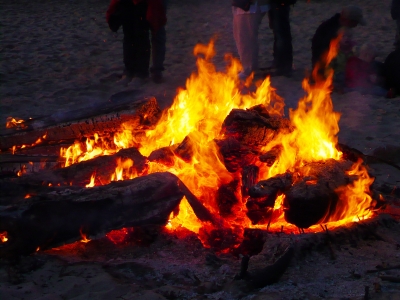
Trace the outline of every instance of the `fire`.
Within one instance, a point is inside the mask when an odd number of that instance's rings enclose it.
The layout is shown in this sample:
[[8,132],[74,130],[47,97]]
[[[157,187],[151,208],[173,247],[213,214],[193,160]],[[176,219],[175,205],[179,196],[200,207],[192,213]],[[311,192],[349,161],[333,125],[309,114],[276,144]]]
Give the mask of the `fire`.
[[8,236],[7,232],[1,232],[0,235],[0,242],[4,243],[8,241]]
[[92,174],[90,181],[87,185],[84,186],[87,188],[96,186],[95,185],[95,174]]
[[30,145],[26,145],[24,144],[20,146],[15,146],[17,145],[12,146],[11,150],[13,155],[14,154],[19,147],[19,149],[23,149],[29,147],[33,147],[41,143],[46,139],[47,135],[47,133],[46,132],[43,136],[38,138],[35,142]]
[[123,161],[119,157],[117,160],[117,166],[115,170],[114,174],[111,175],[111,181],[116,181],[123,180],[132,179],[137,177],[137,173],[135,169],[136,168],[133,168],[134,163],[131,159],[127,159]]
[[12,128],[23,129],[27,127],[24,123],[25,123],[25,120],[11,117],[8,117],[6,121],[6,128]]
[[[230,173],[226,168],[214,139],[225,139],[220,129],[226,117],[234,108],[245,109],[261,104],[265,106],[271,116],[283,116],[284,101],[275,92],[268,77],[264,81],[256,83],[257,91],[242,95],[240,88],[240,82],[237,75],[241,68],[240,62],[230,55],[226,55],[227,67],[225,72],[217,71],[211,60],[215,54],[213,40],[207,45],[197,45],[194,49],[194,53],[197,57],[197,73],[193,73],[186,81],[186,87],[179,90],[171,107],[164,112],[155,128],[147,131],[145,135],[136,137],[132,134],[133,125],[128,122],[109,140],[96,134],[93,138],[87,139],[85,144],[77,142],[67,149],[62,149],[61,154],[65,159],[66,166],[98,156],[112,154],[123,148],[137,147],[141,154],[148,157],[155,150],[165,147],[171,148],[172,158],[168,163],[149,161],[147,173],[167,171],[177,175],[183,182],[213,214],[219,215],[216,194],[220,186],[242,178],[239,173]],[[267,179],[287,171],[291,172],[307,163],[330,159],[341,160],[343,155],[336,147],[338,140],[340,114],[334,111],[331,96],[333,71],[327,67],[320,73],[322,66],[327,66],[336,55],[341,36],[331,42],[331,47],[324,60],[312,71],[312,83],[307,79],[303,79],[302,86],[306,94],[299,102],[297,108],[289,110],[289,117],[294,129],[290,132],[282,132],[276,135],[272,141],[263,147],[262,152],[266,152],[276,147],[282,150],[271,167],[255,158],[254,162],[260,169],[259,179]],[[355,179],[352,183],[337,190],[340,199],[337,209],[330,218],[330,227],[370,217],[372,213],[373,200],[368,189],[373,180],[359,161],[349,172]],[[171,214],[167,227],[172,230],[181,226],[197,233],[206,226],[197,219],[185,197],[181,202],[178,215]],[[238,232],[238,228],[264,226],[266,225],[252,225],[246,214],[246,198],[243,198],[239,189],[237,198],[242,200],[234,206],[230,216],[224,217],[222,225]],[[293,227],[284,220],[284,195],[279,195],[270,211],[270,218],[267,227],[275,230]],[[119,159],[111,181],[130,179],[138,176],[130,159],[123,161]],[[320,232],[319,224],[309,228]],[[317,184],[316,180],[308,180],[307,185]],[[122,228],[118,236],[127,235]],[[94,175],[90,184],[94,183]],[[298,174],[303,177],[308,174]]]
[[82,229],[80,229],[80,234],[82,238],[81,241],[83,243],[88,243],[88,242],[92,240],[90,239],[88,239],[86,233],[85,235],[82,231]]
[[198,220],[186,198],[185,196],[181,201],[181,202],[179,206],[179,213],[176,215],[174,215],[174,212],[171,213],[169,222],[166,226],[167,229],[173,230],[179,227],[183,227],[188,229],[193,232],[198,233],[199,233],[200,228],[203,226],[202,222]]
[[371,196],[370,187],[374,180],[374,179],[369,176],[365,166],[362,165],[362,160],[357,161],[348,172],[349,175],[357,176],[357,178],[354,182],[346,186],[340,188],[336,191],[339,194],[341,203],[340,210],[336,210],[335,215],[331,215],[331,220],[334,221],[340,220],[338,224],[343,224],[347,222],[354,222],[371,217],[373,213],[372,207],[375,202]]

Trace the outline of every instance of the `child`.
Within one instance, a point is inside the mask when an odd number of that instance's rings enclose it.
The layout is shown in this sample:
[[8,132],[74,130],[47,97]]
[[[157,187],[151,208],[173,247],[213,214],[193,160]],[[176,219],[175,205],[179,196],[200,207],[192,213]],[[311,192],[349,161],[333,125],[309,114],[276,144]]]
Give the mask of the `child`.
[[111,30],[115,32],[122,26],[124,35],[123,42],[123,59],[125,67],[124,75],[129,78],[136,77],[143,79],[148,78],[149,74],[150,52],[151,48],[149,34],[150,30],[155,33],[166,24],[166,18],[165,9],[161,0],[112,0],[106,13],[106,19]]
[[345,91],[358,91],[364,94],[371,94],[379,96],[384,96],[387,92],[382,86],[382,68],[383,64],[375,60],[376,56],[376,51],[372,45],[365,44],[360,47],[358,58],[357,56],[353,56],[348,59],[346,63],[345,76]]

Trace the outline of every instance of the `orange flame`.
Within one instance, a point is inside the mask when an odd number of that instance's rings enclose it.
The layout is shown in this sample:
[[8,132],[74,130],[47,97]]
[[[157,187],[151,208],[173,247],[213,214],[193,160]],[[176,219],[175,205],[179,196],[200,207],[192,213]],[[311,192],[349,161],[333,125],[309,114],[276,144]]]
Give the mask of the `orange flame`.
[[7,117],[6,124],[6,128],[12,128],[23,129],[27,127],[24,123],[26,122],[22,119],[15,118],[11,117]]
[[135,168],[133,168],[134,163],[133,160],[129,159],[122,161],[121,158],[117,158],[117,166],[115,170],[114,174],[111,175],[111,181],[116,181],[123,180],[132,179],[137,177],[137,173]]
[[95,185],[95,174],[92,174],[91,178],[89,183],[84,186],[87,188],[96,186]]
[[85,235],[82,231],[82,229],[80,229],[80,234],[82,238],[80,242],[84,243],[88,243],[88,242],[92,240],[90,239],[88,239],[86,233]]
[[3,244],[4,243],[8,241],[8,235],[6,231],[5,232],[1,232],[0,235],[0,240]]

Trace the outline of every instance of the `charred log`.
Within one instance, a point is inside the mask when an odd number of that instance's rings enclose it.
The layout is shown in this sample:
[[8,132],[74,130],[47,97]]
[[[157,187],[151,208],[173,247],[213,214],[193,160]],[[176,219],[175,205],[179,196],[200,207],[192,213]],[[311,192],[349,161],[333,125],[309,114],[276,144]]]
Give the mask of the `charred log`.
[[91,108],[85,110],[71,111],[62,115],[54,115],[33,120],[26,122],[26,128],[18,131],[11,129],[2,130],[0,137],[0,147],[1,151],[7,151],[14,146],[33,145],[40,137],[43,143],[54,144],[69,141],[79,140],[83,137],[91,136],[95,133],[101,133],[106,136],[111,133],[119,129],[123,123],[129,122],[132,128],[139,130],[155,124],[159,120],[160,110],[155,98],[150,99],[141,99],[129,104],[101,106],[95,110]]
[[349,161],[340,162],[332,159],[321,162],[316,162],[308,164],[299,169],[297,173],[306,175],[296,181],[285,194],[284,207],[286,208],[285,213],[285,217],[286,221],[295,225],[301,228],[307,228],[316,224],[328,221],[331,214],[335,211],[339,198],[335,190],[341,186],[347,185],[352,179],[344,172],[352,165]]
[[274,163],[278,158],[282,150],[282,146],[276,146],[267,152],[259,156],[260,161],[265,162],[268,166],[272,166]]
[[175,146],[170,146],[172,147],[165,147],[155,150],[149,155],[148,160],[152,162],[157,162],[162,164],[168,167],[170,167],[174,165],[174,159],[175,155],[174,152]]
[[235,137],[242,145],[250,147],[251,149],[258,150],[267,144],[280,132],[290,132],[292,127],[289,120],[281,117],[270,117],[263,107],[264,106],[261,105],[254,107],[247,110],[233,109],[226,118],[222,126],[222,132],[227,136]]
[[110,180],[111,175],[115,172],[118,160],[124,161],[130,159],[134,162],[133,167],[139,175],[147,168],[147,159],[135,148],[129,148],[118,151],[115,155],[101,156],[69,166],[69,167],[53,170],[51,170],[27,176],[21,178],[21,181],[25,181],[36,182],[41,184],[85,186],[90,180],[91,174],[96,174],[96,178],[101,182],[106,183]]
[[259,169],[257,166],[253,165],[247,165],[249,166],[245,166],[242,170],[242,197],[245,197],[249,195],[249,189],[257,183],[257,181],[259,173]]
[[237,194],[239,190],[239,182],[238,180],[234,180],[228,184],[224,184],[220,186],[217,192],[216,199],[217,204],[219,208],[220,215],[223,217],[231,215],[233,213],[232,210],[233,206],[240,202],[239,198],[238,200]]
[[289,189],[292,183],[292,176],[289,172],[284,174],[278,175],[267,180],[263,180],[259,182],[255,185],[250,188],[249,191],[250,198],[248,200],[246,204],[247,210],[247,215],[253,224],[267,224],[275,218],[273,209],[277,196],[284,193],[285,191]]
[[215,140],[215,141],[224,160],[224,164],[229,172],[234,173],[244,167],[248,165],[252,164],[256,157],[255,153],[249,148],[243,145],[237,140],[233,137],[228,137],[223,140]]
[[0,210],[0,232],[6,231],[9,240],[0,246],[0,257],[32,253],[38,249],[46,249],[81,239],[81,233],[91,237],[102,235],[114,229],[154,224],[159,225],[165,225],[171,212],[178,206],[182,198],[186,196],[196,215],[202,221],[213,221],[212,216],[204,206],[185,188],[183,184],[176,176],[169,173],[156,173],[130,180],[114,182],[108,185],[57,194],[56,193],[39,195],[15,205]]

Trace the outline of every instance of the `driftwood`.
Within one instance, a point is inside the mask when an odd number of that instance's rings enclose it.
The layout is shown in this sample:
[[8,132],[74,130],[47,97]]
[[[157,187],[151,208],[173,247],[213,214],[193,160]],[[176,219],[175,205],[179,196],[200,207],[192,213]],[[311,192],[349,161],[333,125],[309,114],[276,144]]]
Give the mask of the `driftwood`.
[[129,122],[134,130],[139,130],[155,124],[159,120],[160,110],[154,97],[149,99],[142,99],[119,105],[113,105],[101,106],[95,109],[91,108],[84,110],[71,111],[67,113],[29,120],[26,123],[26,128],[20,130],[10,129],[3,129],[0,133],[0,151],[7,151],[14,146],[33,145],[40,137],[43,143],[65,143],[67,140],[72,142],[83,137],[91,136],[95,133],[99,133],[106,135],[116,131],[120,128],[122,123]]
[[91,237],[99,236],[115,229],[153,224],[165,225],[171,212],[176,209],[184,195],[199,219],[203,221],[213,221],[212,215],[196,198],[174,174],[166,173],[156,173],[130,180],[113,182],[108,185],[73,191],[65,191],[61,193],[44,194],[22,201],[18,204],[4,208],[0,212],[0,232],[7,232],[8,241],[0,245],[0,257],[33,253],[39,248],[46,249],[82,239],[81,234]]

